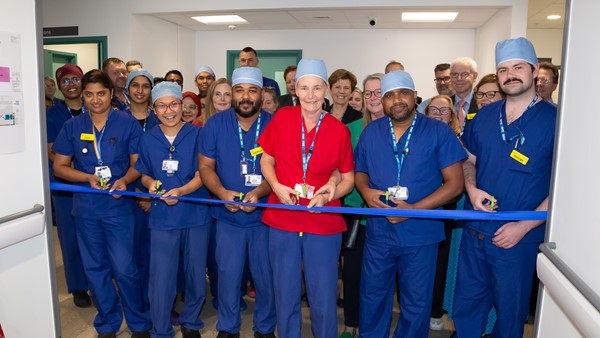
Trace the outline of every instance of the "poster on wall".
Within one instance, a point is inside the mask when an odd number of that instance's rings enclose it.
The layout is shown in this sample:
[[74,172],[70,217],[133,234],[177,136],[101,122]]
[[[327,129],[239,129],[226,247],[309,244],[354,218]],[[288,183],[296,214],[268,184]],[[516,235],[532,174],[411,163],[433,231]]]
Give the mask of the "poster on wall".
[[22,90],[21,40],[20,35],[7,32],[0,32],[0,153],[6,154],[20,152],[25,150],[24,133],[23,88]]

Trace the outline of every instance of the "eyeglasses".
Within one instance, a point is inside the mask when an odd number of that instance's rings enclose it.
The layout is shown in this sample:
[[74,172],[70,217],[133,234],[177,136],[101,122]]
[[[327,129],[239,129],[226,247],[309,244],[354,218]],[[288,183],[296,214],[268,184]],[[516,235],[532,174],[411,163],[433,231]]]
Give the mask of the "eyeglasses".
[[500,91],[493,91],[483,92],[479,91],[475,93],[476,98],[478,99],[482,99],[484,96],[489,99],[493,99],[499,92]]
[[[447,76],[449,77],[437,78],[436,77],[433,81],[436,83],[446,83],[450,82],[451,78],[451,77]],[[458,73],[456,73],[457,75],[458,77]]]
[[171,82],[175,82],[180,85],[184,84],[183,83],[183,80],[179,79],[170,79],[165,81]]
[[155,107],[155,111],[159,113],[165,113],[168,107],[171,111],[176,112],[182,104],[180,101],[174,101],[169,104],[159,103],[154,106]]
[[81,80],[79,77],[74,77],[70,78],[65,78],[61,79],[60,83],[64,86],[68,86],[66,85],[72,84],[76,85],[80,84]]
[[446,115],[450,113],[451,111],[452,110],[448,107],[441,107],[429,106],[428,108],[428,112],[438,115]]
[[183,105],[183,110],[185,111],[194,110],[195,110],[199,107],[195,104],[192,104],[188,105]]
[[373,96],[377,98],[380,98],[381,96],[381,90],[379,89],[377,89],[373,91],[365,90],[363,94],[365,98],[369,99],[370,98]]
[[467,72],[464,72],[460,73],[451,73],[450,76],[453,79],[465,79],[471,75],[473,73]]
[[552,82],[553,81],[548,79],[542,78],[538,78],[537,81],[537,85],[545,86],[551,84]]

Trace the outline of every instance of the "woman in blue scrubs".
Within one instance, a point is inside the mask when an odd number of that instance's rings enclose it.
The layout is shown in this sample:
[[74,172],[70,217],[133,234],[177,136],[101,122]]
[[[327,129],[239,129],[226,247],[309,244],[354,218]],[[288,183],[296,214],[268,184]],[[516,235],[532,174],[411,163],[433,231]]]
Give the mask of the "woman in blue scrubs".
[[[93,324],[101,338],[115,337],[120,328],[124,313],[126,321],[134,337],[148,337],[151,324],[133,254],[133,216],[134,200],[129,198],[87,193],[73,193],[73,213],[77,230],[77,236],[85,272],[98,313]],[[55,175],[78,185],[113,192],[117,190],[131,190],[132,183],[141,176],[132,166],[137,159],[138,145],[142,130],[135,118],[128,113],[111,109],[111,99],[114,93],[114,88],[110,78],[99,70],[92,70],[85,74],[82,80],[84,103],[84,113],[67,121],[53,145]],[[112,276],[117,283],[118,293],[112,281]]]

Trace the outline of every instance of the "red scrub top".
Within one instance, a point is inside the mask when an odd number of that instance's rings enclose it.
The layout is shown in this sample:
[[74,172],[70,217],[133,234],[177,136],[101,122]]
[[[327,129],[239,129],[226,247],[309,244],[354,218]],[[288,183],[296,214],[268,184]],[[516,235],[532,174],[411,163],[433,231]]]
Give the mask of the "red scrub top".
[[[301,114],[301,106],[289,106],[280,109],[266,128],[259,138],[258,142],[265,152],[275,158],[275,172],[279,183],[294,188],[295,184],[303,182],[301,129],[303,121]],[[354,170],[354,162],[349,130],[346,126],[325,111],[314,145],[313,153],[308,164],[306,183],[315,187],[315,191],[327,183],[332,173],[336,168],[341,173],[347,173]],[[271,227],[292,232],[303,232],[315,234],[332,234],[346,231],[346,226],[342,214],[324,213],[315,214],[304,211],[297,211],[267,208],[263,214],[263,222]],[[306,134],[306,150],[307,154],[315,135],[316,127]],[[281,204],[279,199],[273,191],[269,196],[268,203]],[[340,200],[336,199],[325,205],[336,207],[341,206]],[[307,205],[310,200],[300,198],[299,205]]]

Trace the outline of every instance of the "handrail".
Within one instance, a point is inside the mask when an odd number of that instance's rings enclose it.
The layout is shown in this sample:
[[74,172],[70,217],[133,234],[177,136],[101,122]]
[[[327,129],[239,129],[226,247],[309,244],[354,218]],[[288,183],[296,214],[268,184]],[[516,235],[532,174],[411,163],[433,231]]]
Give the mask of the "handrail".
[[600,312],[600,296],[564,262],[554,251],[556,248],[556,243],[552,242],[542,243],[539,247],[541,251],[556,267],[595,309]]
[[1,217],[0,218],[0,224],[6,223],[22,217],[23,217],[36,213],[41,212],[44,210],[44,206],[43,206],[39,204],[35,204],[32,208]]

